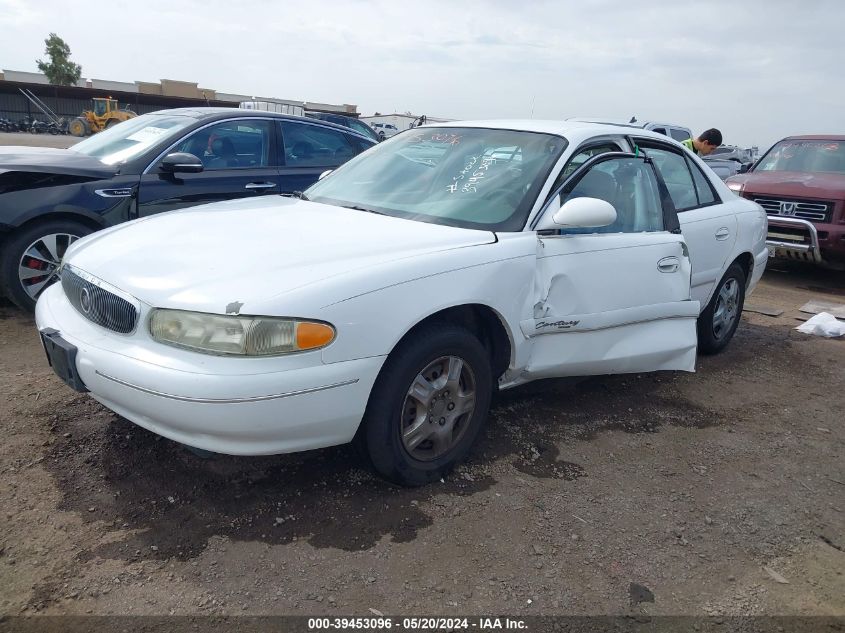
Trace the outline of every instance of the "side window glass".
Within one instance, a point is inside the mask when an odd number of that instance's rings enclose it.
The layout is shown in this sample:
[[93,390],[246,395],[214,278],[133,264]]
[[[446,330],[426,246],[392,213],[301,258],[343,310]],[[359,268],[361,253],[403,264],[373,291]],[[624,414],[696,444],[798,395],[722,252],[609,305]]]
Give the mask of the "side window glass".
[[282,131],[284,155],[284,164],[289,167],[328,167],[340,165],[355,155],[355,149],[344,133],[314,125],[285,121],[281,123]]
[[641,159],[635,158],[618,158],[604,161],[594,166],[582,176],[569,192],[564,193],[562,203],[578,197],[590,197],[604,200],[609,203],[616,209],[617,215],[616,221],[608,226],[595,228],[563,229],[561,234],[624,233],[663,231],[663,213],[656,176],[651,166]]
[[656,127],[652,129],[654,130],[653,131],[658,133],[660,134],[667,135],[667,132],[665,128],[661,127]]
[[671,137],[679,142],[691,138],[690,134],[684,130],[675,128],[671,128]]
[[598,145],[585,148],[574,155],[573,155],[556,180],[552,190],[556,190],[564,181],[590,158],[603,153],[621,151],[619,147],[611,143]]
[[351,120],[350,125],[353,129],[367,136],[368,137],[372,137],[372,131],[365,125],[355,120]]
[[665,183],[676,210],[680,211],[698,206],[698,200],[692,176],[688,168],[686,161],[682,155],[666,150],[654,148],[646,148],[647,155],[652,158]]
[[224,121],[195,132],[177,145],[175,151],[191,153],[200,158],[206,171],[228,169],[269,167],[269,152],[271,133],[271,122],[262,120],[247,120]]
[[698,196],[699,205],[706,205],[714,203],[716,201],[716,197],[709,182],[698,166],[690,161],[690,166]]

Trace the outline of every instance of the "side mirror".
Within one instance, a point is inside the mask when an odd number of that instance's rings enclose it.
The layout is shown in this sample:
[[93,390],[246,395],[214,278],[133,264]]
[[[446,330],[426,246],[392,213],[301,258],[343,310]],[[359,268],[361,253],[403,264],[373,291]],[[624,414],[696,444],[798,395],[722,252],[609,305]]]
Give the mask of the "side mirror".
[[168,173],[197,173],[202,172],[204,168],[201,160],[196,156],[190,153],[179,152],[169,154],[162,159],[160,166],[162,170]]
[[749,163],[744,163],[740,165],[739,173],[747,173],[752,165]]
[[596,228],[609,225],[616,221],[617,215],[615,208],[609,203],[601,199],[586,197],[581,197],[568,200],[553,213],[554,206],[551,206],[537,227],[537,230],[545,230],[559,228]]
[[327,170],[323,172],[322,172],[318,178],[318,180],[321,180],[330,174],[334,170]]

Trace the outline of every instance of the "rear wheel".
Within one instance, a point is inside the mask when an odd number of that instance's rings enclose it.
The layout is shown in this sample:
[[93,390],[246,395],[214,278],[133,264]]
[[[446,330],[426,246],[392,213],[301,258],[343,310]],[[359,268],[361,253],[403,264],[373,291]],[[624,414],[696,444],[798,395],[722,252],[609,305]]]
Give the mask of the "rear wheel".
[[719,352],[727,346],[738,327],[744,304],[746,280],[746,275],[742,266],[734,262],[728,269],[717,287],[711,300],[698,318],[698,340],[699,350],[706,354],[713,354]]
[[419,486],[442,478],[467,456],[487,418],[493,386],[489,355],[478,339],[468,329],[447,323],[438,323],[425,326],[397,347],[388,358],[372,391],[359,436],[375,469],[388,480],[407,486]]
[[58,266],[68,247],[79,238],[92,232],[91,229],[80,223],[69,220],[54,220],[41,223],[13,234],[6,243],[0,262],[0,275],[5,295],[24,310],[33,311],[38,298],[46,288],[57,280]]

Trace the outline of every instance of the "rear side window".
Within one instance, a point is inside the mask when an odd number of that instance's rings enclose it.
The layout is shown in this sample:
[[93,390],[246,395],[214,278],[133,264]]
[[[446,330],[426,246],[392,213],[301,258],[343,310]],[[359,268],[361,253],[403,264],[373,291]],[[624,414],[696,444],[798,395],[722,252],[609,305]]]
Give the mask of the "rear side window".
[[354,156],[357,152],[347,136],[341,132],[316,125],[305,124],[296,122],[285,121],[281,123],[283,144],[283,165],[290,167],[330,167],[340,165]]
[[713,203],[717,201],[712,185],[697,165],[688,159],[688,164],[692,174],[696,189],[699,206],[705,206]]
[[670,129],[671,137],[679,142],[691,138],[691,135],[685,130],[674,128]]
[[356,120],[349,120],[349,126],[353,129],[371,138],[373,135],[372,130],[362,123]]

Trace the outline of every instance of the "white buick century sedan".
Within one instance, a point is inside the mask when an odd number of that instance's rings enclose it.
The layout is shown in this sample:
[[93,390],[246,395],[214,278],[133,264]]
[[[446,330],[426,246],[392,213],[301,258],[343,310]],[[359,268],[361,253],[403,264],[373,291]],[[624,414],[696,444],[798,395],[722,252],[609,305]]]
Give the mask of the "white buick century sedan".
[[500,121],[449,124],[409,130],[367,151],[318,182],[300,196],[236,200],[142,218],[83,238],[66,251],[58,283],[44,292],[37,304],[36,322],[52,367],[67,384],[144,428],[190,446],[223,454],[252,455],[299,451],[354,441],[364,448],[377,471],[394,482],[415,486],[440,478],[466,456],[486,420],[493,392],[541,378],[670,370],[693,371],[697,352],[716,353],[728,343],[737,328],[744,299],[761,277],[766,263],[766,215],[755,203],[735,196],[708,167],[670,138],[637,128],[572,122]]

